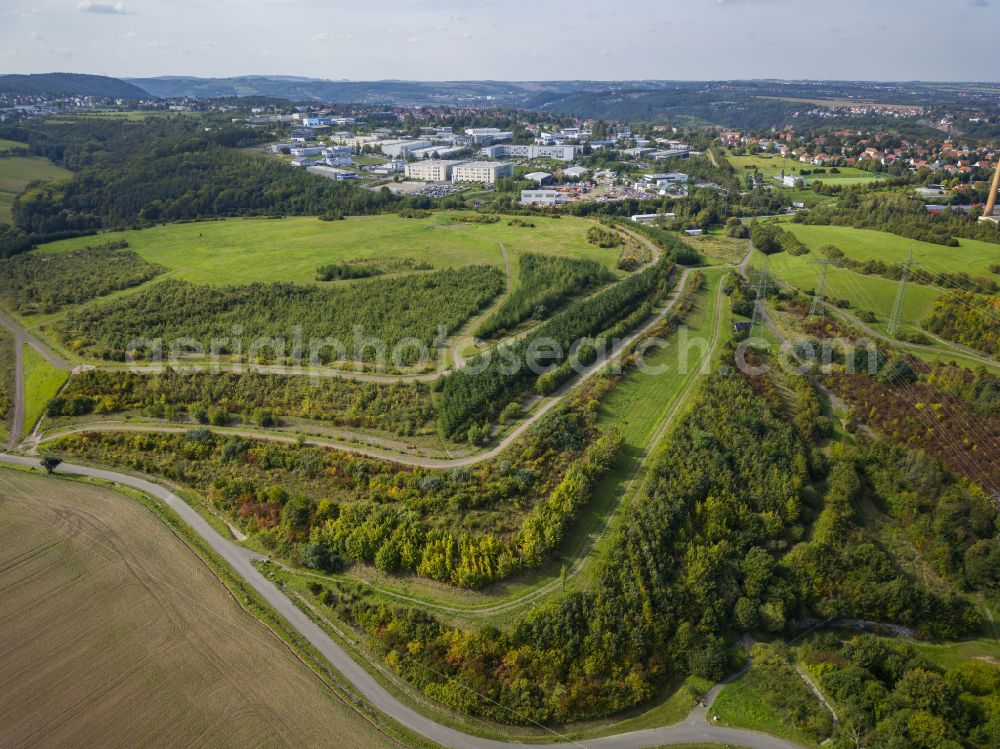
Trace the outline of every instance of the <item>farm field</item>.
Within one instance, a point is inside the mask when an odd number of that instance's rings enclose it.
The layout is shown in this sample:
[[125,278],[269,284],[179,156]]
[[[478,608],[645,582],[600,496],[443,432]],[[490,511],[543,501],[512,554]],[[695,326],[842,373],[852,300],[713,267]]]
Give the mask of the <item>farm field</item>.
[[23,350],[25,412],[23,437],[30,433],[35,423],[42,414],[48,401],[55,396],[68,376],[67,372],[54,367],[29,345],[25,344]]
[[[869,172],[855,167],[838,167],[839,173],[830,173],[830,167],[818,167],[800,162],[796,159],[787,159],[777,155],[764,155],[736,156],[727,154],[727,158],[734,167],[743,171],[756,167],[769,183],[778,185],[772,178],[781,174],[783,168],[786,175],[798,175],[804,170],[812,172],[804,177],[808,182],[821,181],[827,184],[844,186],[871,182],[881,178]],[[826,172],[816,173],[816,169],[825,169]]]
[[503,219],[497,224],[465,224],[451,220],[457,213],[447,212],[420,219],[405,219],[393,214],[367,217],[350,217],[342,221],[324,221],[311,217],[276,219],[235,219],[171,225],[78,238],[46,244],[39,251],[54,252],[122,239],[145,259],[166,266],[170,271],[163,277],[181,279],[200,284],[239,284],[257,281],[286,281],[296,283],[313,283],[318,265],[367,258],[407,258],[430,263],[436,269],[486,263],[502,268],[506,266],[497,242],[502,242],[514,260],[525,251],[599,260],[612,269],[619,258],[617,251],[598,248],[586,242],[586,231],[593,223],[583,219],[533,219],[536,228],[509,227]]
[[869,260],[879,260],[889,264],[906,261],[909,251],[913,251],[914,259],[931,272],[965,272],[973,276],[981,275],[991,277],[989,267],[1000,262],[1000,245],[971,239],[958,239],[959,247],[950,247],[909,239],[885,232],[847,227],[811,225],[788,222],[782,224],[782,228],[792,233],[812,251],[830,243],[843,250],[848,258],[862,262]]
[[242,609],[204,563],[139,502],[105,488],[5,469],[0,472],[0,585],[3,589],[0,617],[4,623],[4,688],[0,694],[0,723],[5,739],[15,745],[114,746],[162,745],[383,747],[388,741],[340,702],[263,624]]
[[[71,172],[53,164],[47,159],[39,157],[30,157],[13,156],[0,158],[0,223],[9,223],[11,218],[11,205],[16,195],[21,192],[28,183],[38,179],[48,181],[69,176]],[[4,144],[15,143],[11,141],[0,141],[0,150],[6,150]]]

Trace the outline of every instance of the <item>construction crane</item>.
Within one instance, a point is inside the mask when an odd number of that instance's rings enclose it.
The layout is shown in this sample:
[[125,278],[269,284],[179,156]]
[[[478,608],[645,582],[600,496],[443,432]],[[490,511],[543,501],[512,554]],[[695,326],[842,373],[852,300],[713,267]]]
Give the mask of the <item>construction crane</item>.
[[1000,190],[1000,159],[998,159],[997,167],[994,174],[984,212],[980,220],[996,222],[997,220],[994,214],[996,206],[998,190]]

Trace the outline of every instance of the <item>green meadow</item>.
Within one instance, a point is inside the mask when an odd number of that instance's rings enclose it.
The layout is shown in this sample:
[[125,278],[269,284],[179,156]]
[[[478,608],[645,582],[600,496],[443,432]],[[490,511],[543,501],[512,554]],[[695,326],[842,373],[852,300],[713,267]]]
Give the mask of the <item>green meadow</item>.
[[[0,223],[9,223],[11,218],[11,205],[16,195],[21,192],[28,183],[37,180],[49,181],[69,176],[71,172],[53,164],[47,159],[39,157],[8,156],[0,159]],[[13,145],[24,145],[11,141],[0,140],[0,152],[7,150]]]
[[533,218],[536,228],[509,227],[506,218],[495,224],[466,224],[452,220],[456,213],[435,213],[425,219],[405,219],[393,214],[367,217],[351,217],[341,221],[322,221],[313,217],[274,219],[233,219],[162,226],[76,238],[44,245],[39,251],[57,252],[122,238],[145,259],[165,265],[170,271],[165,276],[202,284],[235,284],[262,281],[314,282],[316,268],[322,264],[376,257],[410,258],[431,264],[435,269],[478,264],[506,265],[497,242],[502,242],[511,257],[516,282],[518,257],[527,251],[594,259],[613,269],[617,261],[618,251],[598,248],[586,242],[586,231],[592,224],[587,220],[570,218],[556,219]]
[[68,376],[66,372],[53,366],[39,354],[30,345],[24,344],[23,351],[24,383],[24,424],[22,436],[27,436],[31,431],[35,423],[42,414],[47,403],[55,396]]
[[989,266],[1000,263],[1000,244],[960,238],[958,248],[951,247],[909,239],[885,232],[848,227],[807,225],[789,222],[782,225],[813,251],[827,244],[832,244],[843,250],[847,257],[862,262],[869,260],[880,260],[888,264],[905,261],[911,249],[915,260],[931,271],[942,272],[965,272],[971,275],[990,276]]

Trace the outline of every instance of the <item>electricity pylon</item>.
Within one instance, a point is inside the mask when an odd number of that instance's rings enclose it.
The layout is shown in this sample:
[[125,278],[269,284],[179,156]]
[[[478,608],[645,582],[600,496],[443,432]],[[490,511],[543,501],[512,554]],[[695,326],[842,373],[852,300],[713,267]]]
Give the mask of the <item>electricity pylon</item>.
[[764,268],[754,274],[754,282],[751,287],[756,292],[751,325],[751,336],[756,328],[758,321],[763,321],[764,313],[764,302],[770,289],[770,279],[769,256],[765,254],[764,259]]
[[825,296],[825,288],[828,269],[830,265],[840,266],[840,262],[832,258],[826,258],[824,259],[814,259],[809,261],[811,264],[820,266],[820,275],[818,285],[813,298],[813,301],[807,316],[811,317],[819,314],[822,307],[822,303]]
[[905,293],[911,270],[918,264],[913,261],[913,252],[911,248],[908,259],[905,263],[899,264],[901,268],[902,272],[896,298],[887,329],[887,333],[889,337],[895,337],[900,325],[903,306],[905,299]]

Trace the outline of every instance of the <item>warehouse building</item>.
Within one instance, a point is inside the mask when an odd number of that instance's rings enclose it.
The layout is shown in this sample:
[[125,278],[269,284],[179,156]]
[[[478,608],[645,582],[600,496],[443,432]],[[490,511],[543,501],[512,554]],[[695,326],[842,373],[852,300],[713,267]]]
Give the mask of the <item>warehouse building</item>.
[[513,177],[513,164],[497,162],[473,161],[457,164],[452,169],[452,182],[469,182],[493,184],[502,177]]
[[383,153],[387,156],[394,158],[405,158],[415,151],[420,149],[429,148],[433,145],[430,140],[422,139],[416,139],[412,140],[389,140],[383,141],[379,144]]
[[522,190],[521,193],[520,205],[553,206],[559,204],[562,200],[561,195],[558,191],[549,189],[539,189],[535,190]]

